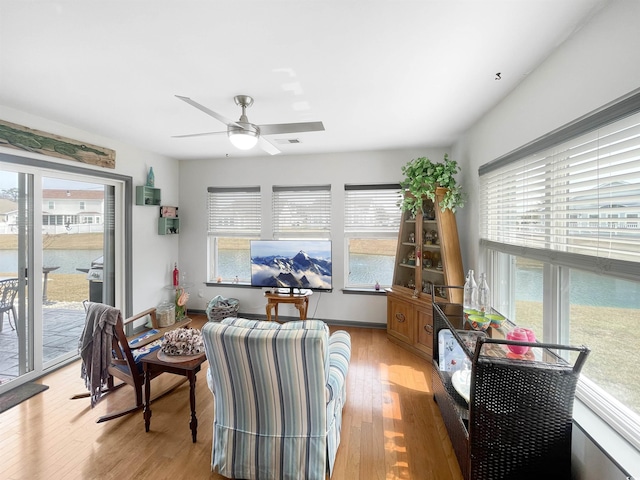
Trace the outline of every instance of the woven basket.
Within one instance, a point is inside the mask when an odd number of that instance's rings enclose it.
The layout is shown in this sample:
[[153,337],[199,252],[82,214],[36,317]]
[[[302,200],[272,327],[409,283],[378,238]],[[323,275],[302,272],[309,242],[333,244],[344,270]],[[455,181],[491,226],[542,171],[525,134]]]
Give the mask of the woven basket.
[[206,311],[209,321],[214,321],[218,322],[228,317],[235,317],[239,308],[239,300],[232,298],[225,298],[220,296],[216,296],[210,301]]

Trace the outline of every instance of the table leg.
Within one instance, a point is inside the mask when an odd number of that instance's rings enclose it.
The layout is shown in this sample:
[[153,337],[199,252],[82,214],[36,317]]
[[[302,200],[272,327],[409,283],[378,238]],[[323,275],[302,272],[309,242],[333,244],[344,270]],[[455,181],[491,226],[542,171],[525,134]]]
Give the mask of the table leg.
[[271,312],[272,304],[268,302],[266,306],[266,312],[267,320],[270,321],[271,321]]
[[149,364],[145,363],[144,366],[145,388],[145,398],[144,411],[145,431],[149,433],[150,425],[151,412],[150,405],[150,400],[151,396],[150,391],[150,381],[151,373],[149,370]]
[[299,309],[300,310],[300,314],[301,320],[305,320],[307,319],[308,301],[308,297],[304,297]]
[[190,425],[192,433],[192,439],[193,443],[196,443],[198,422],[197,420],[195,408],[195,395],[196,379],[196,375],[193,371],[189,371],[188,375],[190,386],[190,396],[191,418]]

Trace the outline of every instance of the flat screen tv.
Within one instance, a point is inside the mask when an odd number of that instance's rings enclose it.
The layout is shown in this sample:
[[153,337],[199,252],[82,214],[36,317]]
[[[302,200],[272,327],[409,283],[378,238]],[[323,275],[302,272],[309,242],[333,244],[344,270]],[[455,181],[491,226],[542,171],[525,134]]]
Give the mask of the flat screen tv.
[[250,245],[251,273],[251,285],[255,287],[274,287],[278,289],[287,290],[292,294],[296,290],[305,290],[328,291],[332,289],[332,273],[331,240],[251,240]]

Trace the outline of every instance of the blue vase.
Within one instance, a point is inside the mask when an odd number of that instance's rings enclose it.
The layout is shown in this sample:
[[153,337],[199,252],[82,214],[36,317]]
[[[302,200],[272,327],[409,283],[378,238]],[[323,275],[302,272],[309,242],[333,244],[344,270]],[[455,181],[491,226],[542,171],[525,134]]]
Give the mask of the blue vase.
[[147,177],[147,179],[146,186],[150,187],[154,187],[155,181],[154,173],[153,171],[153,167],[150,167]]

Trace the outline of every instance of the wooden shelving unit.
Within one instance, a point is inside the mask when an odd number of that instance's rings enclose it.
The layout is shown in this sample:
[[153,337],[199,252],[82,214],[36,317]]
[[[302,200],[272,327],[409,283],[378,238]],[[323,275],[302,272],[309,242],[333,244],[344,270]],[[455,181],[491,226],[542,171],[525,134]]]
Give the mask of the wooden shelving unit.
[[158,235],[164,235],[179,234],[179,218],[158,218]]
[[160,216],[158,222],[158,235],[167,235],[178,234],[180,229],[180,222],[178,215],[179,208],[174,206],[161,206],[159,210]]
[[147,206],[159,206],[161,203],[161,189],[147,186],[143,185],[144,186],[136,186],[136,205]]
[[[436,288],[436,297],[462,303],[462,298],[457,298],[458,291],[449,293],[447,289],[437,289],[438,285],[464,285],[464,276],[455,215],[449,210],[442,212],[438,204],[444,196],[446,189],[437,189],[435,203],[428,199],[423,201],[423,211],[413,217],[407,212],[403,212],[399,234],[392,288],[387,289],[387,328],[388,338],[428,360],[432,359],[433,329],[431,289]],[[456,297],[451,299],[445,298],[452,295]]]

